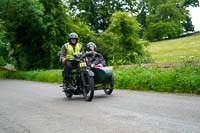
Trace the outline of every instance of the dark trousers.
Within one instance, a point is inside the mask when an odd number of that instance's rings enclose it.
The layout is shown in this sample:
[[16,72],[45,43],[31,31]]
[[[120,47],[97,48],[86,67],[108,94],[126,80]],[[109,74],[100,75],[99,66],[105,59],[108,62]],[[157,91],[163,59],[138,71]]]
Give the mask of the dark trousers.
[[79,67],[79,63],[80,62],[76,61],[67,60],[65,64],[64,65],[64,70],[62,76],[63,74],[63,82],[65,83],[69,82],[69,76],[71,72],[71,69],[78,68]]

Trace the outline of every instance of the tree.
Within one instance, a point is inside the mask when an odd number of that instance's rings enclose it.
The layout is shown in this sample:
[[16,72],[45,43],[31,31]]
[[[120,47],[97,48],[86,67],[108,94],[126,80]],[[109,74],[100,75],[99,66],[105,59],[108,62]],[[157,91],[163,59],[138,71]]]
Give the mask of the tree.
[[5,26],[4,28],[2,24],[3,22],[4,21],[0,20],[0,32],[1,30],[0,35],[0,66],[3,66],[7,64],[8,62],[8,58],[9,52],[7,48],[8,47],[8,43],[6,39],[6,37]]
[[185,0],[184,5],[184,7],[189,7],[190,6],[195,7],[199,7],[199,0]]
[[[186,17],[185,21],[182,23],[183,26],[185,30],[185,32],[192,31],[194,31],[194,27],[192,23],[192,22],[191,18],[192,20],[190,13],[189,15],[189,11],[187,12],[183,12]],[[186,8],[190,6],[193,7],[199,7],[199,0],[185,0],[183,7],[183,8],[187,9]]]
[[63,3],[61,0],[40,0],[40,1],[44,6],[45,11],[44,12],[44,17],[43,19],[46,25],[45,40],[42,46],[44,49],[44,55],[45,57],[43,62],[49,62],[48,66],[45,67],[48,68],[57,68],[61,65],[57,56],[55,56],[60,49],[63,44],[67,42],[68,42],[68,34],[72,32],[76,32],[79,36],[79,41],[83,43],[87,43],[89,40],[92,35],[93,37],[93,31],[91,31],[89,26],[85,25],[85,23],[81,22],[80,19],[76,18],[72,18],[72,17],[66,14],[67,10],[67,8]]
[[113,36],[113,42],[115,42],[112,46],[112,55],[113,63],[122,64],[128,64],[132,63],[136,60],[137,56],[142,56],[144,53],[144,44],[140,43],[137,42],[139,42],[139,38],[138,33],[140,29],[140,26],[136,19],[136,17],[132,16],[131,13],[127,12],[119,12],[121,11],[114,13],[111,18],[111,23],[106,31],[107,34],[111,36]]
[[112,46],[119,43],[118,42],[117,36],[110,32],[103,32],[101,33],[96,34],[96,36],[95,36],[90,40],[93,42],[97,45],[97,50],[96,48],[97,52],[98,52],[102,54],[107,63],[107,64],[111,65],[114,64],[114,61],[112,61],[113,59],[113,53],[114,51],[112,50]]
[[156,39],[169,38],[180,35],[182,32],[183,34],[183,27],[181,23],[182,22],[185,20],[185,16],[181,13],[186,11],[182,8],[181,8],[183,5],[184,4],[182,0],[165,0],[161,1],[157,0],[149,0],[149,14],[146,19],[146,23],[147,25],[145,30],[144,37],[150,40]]
[[[42,22],[43,8],[42,6],[38,1],[34,0],[11,0],[13,1],[2,0],[0,3],[0,19],[4,20],[4,25],[9,35],[9,39],[11,44],[11,48],[14,49],[13,56],[16,58],[17,62],[17,67],[20,68],[25,68],[23,67],[30,65],[28,64],[33,64],[38,67],[37,60],[37,59],[41,58],[41,54],[37,51],[41,51],[40,48],[42,40],[42,32],[44,29],[43,20]],[[20,57],[17,53],[21,49],[20,53]],[[37,37],[35,36],[33,35],[37,35]]]
[[69,0],[69,4],[71,9],[72,9],[74,14],[77,14],[77,17],[81,18],[84,21],[89,25],[91,26],[92,30],[95,30],[96,32],[100,31],[104,31],[108,26],[110,23],[110,18],[112,14],[113,13],[117,11],[135,11],[134,7],[136,3],[136,1],[127,0],[123,1],[119,0],[114,0],[110,1],[106,0],[83,0],[79,1],[73,0]]
[[[157,0],[138,0],[137,9],[138,12],[137,17],[138,22],[141,24],[142,30],[140,32],[140,36],[143,35],[143,31],[146,27],[147,29],[146,22],[146,18],[150,13],[151,11],[151,14],[156,12],[154,12],[158,5],[160,5],[162,3],[166,3],[168,1],[168,3],[172,2],[173,4],[174,2],[173,0],[161,0],[163,1]],[[175,3],[176,7],[180,10],[181,14],[186,18],[181,20],[181,25],[183,26],[184,30],[184,32],[193,31],[194,31],[194,27],[192,23],[191,16],[187,8],[187,7],[191,6],[194,7],[198,7],[199,5],[199,1],[197,0],[183,0],[181,6],[179,2]]]
[[[75,23],[72,18],[72,17],[66,14],[66,7],[61,0],[2,0],[0,3],[0,19],[4,20],[4,25],[9,35],[9,39],[11,44],[11,46],[14,51],[12,55],[17,61],[17,68],[22,69],[31,69],[46,68],[44,69],[51,68],[57,68],[61,67],[57,53],[60,49],[62,45],[68,41],[68,34],[71,32],[75,32],[80,33],[80,37],[82,42],[86,43],[93,34],[89,27],[80,21],[77,20]],[[87,32],[85,35],[83,31]]]
[[37,61],[40,62],[41,62],[42,68],[58,68],[60,65],[58,56],[56,56],[58,51],[59,51],[61,46],[65,43],[67,42],[67,36],[71,30],[72,21],[70,17],[67,15],[66,14],[66,8],[63,4],[61,0],[40,0],[40,3],[43,5],[44,9],[43,21],[45,28],[45,29],[43,32],[43,41],[41,46],[42,50],[42,54],[43,58]]
[[185,32],[192,31],[193,32],[194,31],[194,27],[192,23],[192,18],[189,13],[184,14],[187,15],[184,17],[186,17],[184,22],[182,24],[185,30]]
[[141,27],[141,29],[139,33],[139,37],[142,38],[144,31],[145,26],[146,28],[146,17],[148,13],[148,0],[138,0],[137,7],[137,17],[136,17],[138,22],[140,23]]

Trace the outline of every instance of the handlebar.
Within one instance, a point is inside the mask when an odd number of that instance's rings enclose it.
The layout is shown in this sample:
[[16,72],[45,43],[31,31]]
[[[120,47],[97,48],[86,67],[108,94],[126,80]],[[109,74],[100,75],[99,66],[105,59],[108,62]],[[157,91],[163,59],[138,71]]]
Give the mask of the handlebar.
[[86,57],[85,54],[85,53],[80,52],[76,52],[72,54],[74,57],[75,58],[81,59]]
[[82,59],[86,58],[86,54],[81,52],[76,52],[71,55],[74,57],[64,57],[68,60],[73,59],[83,60]]

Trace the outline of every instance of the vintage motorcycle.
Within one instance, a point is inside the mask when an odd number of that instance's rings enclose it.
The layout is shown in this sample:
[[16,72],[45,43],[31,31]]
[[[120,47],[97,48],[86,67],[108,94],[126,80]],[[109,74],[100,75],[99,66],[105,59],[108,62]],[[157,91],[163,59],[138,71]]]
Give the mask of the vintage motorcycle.
[[79,95],[83,94],[84,98],[87,101],[91,101],[93,98],[95,89],[96,90],[104,90],[104,92],[108,95],[110,95],[112,93],[114,85],[114,77],[112,71],[112,67],[103,67],[97,66],[91,67],[87,66],[86,60],[87,54],[83,53],[73,53],[73,56],[75,60],[79,60],[79,67],[74,67],[72,66],[71,72],[69,75],[69,88],[66,92],[65,90],[64,92],[67,98],[71,98],[74,95]]

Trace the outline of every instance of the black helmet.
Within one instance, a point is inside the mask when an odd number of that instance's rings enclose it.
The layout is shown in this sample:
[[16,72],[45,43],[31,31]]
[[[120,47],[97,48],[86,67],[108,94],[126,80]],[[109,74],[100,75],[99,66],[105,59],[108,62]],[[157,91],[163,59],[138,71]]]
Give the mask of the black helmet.
[[76,39],[76,44],[78,40],[78,35],[75,33],[70,33],[68,37],[68,42],[69,40],[70,44],[72,44],[71,41],[71,39]]
[[95,43],[91,42],[90,41],[87,45],[87,47],[88,51],[92,50],[92,47],[96,52],[96,47]]

